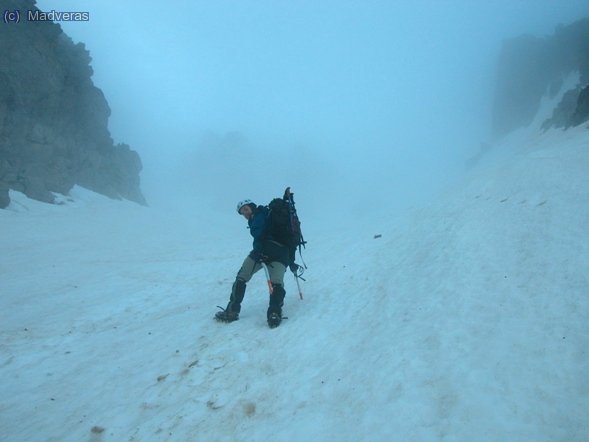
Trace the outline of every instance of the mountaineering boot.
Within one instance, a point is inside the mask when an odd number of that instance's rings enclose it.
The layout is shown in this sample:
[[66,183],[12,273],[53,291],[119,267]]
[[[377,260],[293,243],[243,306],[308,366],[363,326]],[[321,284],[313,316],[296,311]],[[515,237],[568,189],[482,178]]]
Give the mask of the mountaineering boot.
[[282,320],[282,308],[285,295],[285,291],[282,285],[278,284],[272,284],[273,290],[272,295],[270,295],[269,306],[267,312],[267,318],[268,324],[270,328],[275,328],[279,326]]
[[268,326],[271,328],[275,328],[279,326],[282,320],[282,318],[280,314],[275,312],[268,314]]
[[222,322],[227,322],[227,323],[235,321],[239,319],[239,315],[241,308],[241,303],[244,297],[246,288],[246,282],[237,277],[233,285],[229,303],[225,309],[215,314],[215,319]]
[[215,314],[215,319],[220,322],[224,322],[229,323],[235,321],[239,319],[239,314],[238,312],[234,312],[227,309],[225,309]]

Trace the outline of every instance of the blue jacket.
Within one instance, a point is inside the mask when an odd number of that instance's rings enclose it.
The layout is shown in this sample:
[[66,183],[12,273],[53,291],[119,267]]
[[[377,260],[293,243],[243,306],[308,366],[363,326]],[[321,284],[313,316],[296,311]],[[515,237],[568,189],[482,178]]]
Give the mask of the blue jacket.
[[253,238],[253,251],[263,253],[263,245],[264,235],[267,225],[268,213],[269,211],[267,207],[263,206],[259,206],[254,212],[254,216],[248,220],[248,224],[251,234]]

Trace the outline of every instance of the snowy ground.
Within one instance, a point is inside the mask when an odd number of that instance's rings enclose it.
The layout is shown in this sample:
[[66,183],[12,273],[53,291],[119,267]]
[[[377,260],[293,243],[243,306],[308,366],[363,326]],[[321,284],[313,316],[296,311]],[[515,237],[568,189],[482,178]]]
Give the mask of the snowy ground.
[[437,441],[588,441],[589,433],[589,132],[586,126],[569,131],[521,136],[492,151],[461,185],[432,204],[401,217],[382,217],[377,212],[365,214],[357,229],[326,229],[302,212],[304,231],[309,241],[304,301],[299,301],[294,280],[288,276],[285,314],[290,318],[274,331],[265,326],[267,295],[262,275],[256,276],[249,285],[240,321],[227,325],[212,321],[216,305],[225,305],[233,278],[250,244],[248,232],[232,212],[216,220],[183,217],[104,198],[78,188],[62,206],[47,206],[12,192],[13,204],[0,213],[0,441]]

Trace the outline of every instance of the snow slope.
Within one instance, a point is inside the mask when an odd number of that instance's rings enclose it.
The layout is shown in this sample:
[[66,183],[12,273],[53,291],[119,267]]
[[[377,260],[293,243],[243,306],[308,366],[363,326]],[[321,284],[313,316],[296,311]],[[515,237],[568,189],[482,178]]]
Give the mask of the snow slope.
[[213,222],[204,215],[188,217],[106,199],[79,188],[60,206],[46,206],[12,192],[13,203],[0,216],[0,441],[334,441],[589,441],[589,132],[586,125],[575,130],[525,133],[495,148],[462,184],[431,204],[399,218],[369,211],[355,229],[322,228],[323,221],[302,213],[304,231],[309,242],[304,302],[299,300],[293,279],[288,274],[285,313],[289,318],[275,331],[265,325],[267,294],[261,273],[250,282],[240,321],[226,325],[212,321],[216,305],[225,305],[235,273],[251,243],[242,221],[231,212]]

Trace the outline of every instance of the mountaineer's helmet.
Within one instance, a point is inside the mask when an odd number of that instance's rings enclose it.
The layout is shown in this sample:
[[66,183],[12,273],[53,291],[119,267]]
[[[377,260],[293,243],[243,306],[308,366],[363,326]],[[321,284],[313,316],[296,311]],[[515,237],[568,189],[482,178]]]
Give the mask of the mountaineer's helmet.
[[237,207],[237,211],[239,215],[240,213],[240,209],[245,205],[254,205],[254,204],[250,199],[246,199],[238,202]]

